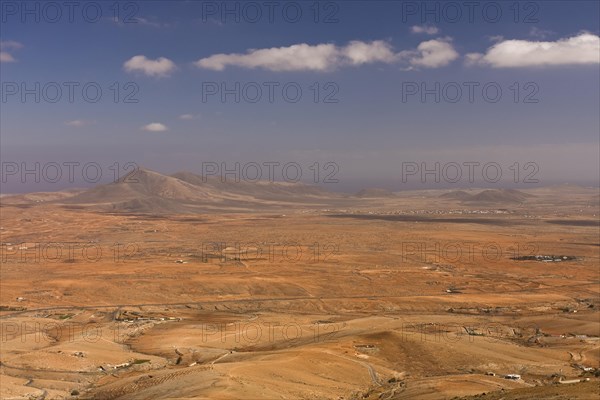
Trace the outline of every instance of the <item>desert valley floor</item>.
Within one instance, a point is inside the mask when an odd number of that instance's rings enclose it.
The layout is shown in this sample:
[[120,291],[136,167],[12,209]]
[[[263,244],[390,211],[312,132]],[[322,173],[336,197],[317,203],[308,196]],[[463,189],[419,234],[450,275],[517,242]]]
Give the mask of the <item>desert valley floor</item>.
[[[187,194],[194,180],[149,174],[143,181],[123,190],[122,182],[78,193],[66,192],[3,197],[0,209],[2,249],[0,307],[1,338],[0,399],[406,399],[499,398],[594,399],[600,395],[600,301],[598,189],[563,186],[523,190],[375,192],[344,196],[316,192],[305,198],[296,196],[291,188],[238,192],[226,188],[220,203],[205,203]],[[160,196],[141,195],[139,185],[167,185]]]

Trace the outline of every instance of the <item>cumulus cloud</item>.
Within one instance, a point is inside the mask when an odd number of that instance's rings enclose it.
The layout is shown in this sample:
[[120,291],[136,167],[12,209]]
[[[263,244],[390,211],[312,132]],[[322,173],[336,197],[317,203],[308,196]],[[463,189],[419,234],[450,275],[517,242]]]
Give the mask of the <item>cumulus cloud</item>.
[[547,37],[552,35],[554,32],[550,30],[541,29],[535,26],[530,29],[529,35],[536,38],[543,39],[547,38]]
[[352,65],[359,65],[378,62],[387,63],[391,63],[395,61],[397,57],[390,44],[384,41],[374,41],[369,43],[358,41],[351,41],[348,45],[342,48],[340,54],[342,59],[342,63],[348,63]]
[[332,71],[345,66],[358,66],[366,64],[383,63],[407,62],[415,66],[432,67],[443,66],[458,57],[449,41],[441,39],[421,43],[417,50],[407,51],[396,53],[390,43],[379,40],[370,42],[352,41],[345,46],[337,46],[333,44],[323,44],[311,45],[303,43],[285,47],[262,49],[252,49],[243,54],[239,53],[225,54],[216,54],[196,61],[195,65],[200,68],[221,71],[230,65],[245,68],[261,68],[273,71]]
[[423,33],[426,34],[430,35],[434,35],[439,33],[439,28],[436,27],[431,25],[415,25],[410,28],[412,33],[419,34]]
[[248,68],[262,68],[274,71],[297,71],[302,70],[323,71],[333,69],[339,61],[340,54],[340,50],[331,44],[321,44],[313,46],[306,44],[298,44],[287,47],[249,50],[246,54],[233,53],[231,54],[217,54],[199,60],[194,64],[198,67],[218,71],[222,71],[228,66],[236,66]]
[[22,48],[24,46],[20,43],[15,41],[0,41],[0,62],[4,63],[17,62],[12,53],[13,50],[17,50]]
[[81,127],[93,124],[95,123],[95,121],[81,120],[70,120],[72,121],[67,121],[66,120],[65,125],[72,127]]
[[423,42],[419,44],[416,50],[400,52],[401,57],[408,60],[409,64],[413,67],[436,68],[446,66],[459,57],[459,55],[454,48],[449,38],[442,39],[435,39]]
[[175,70],[176,66],[174,62],[169,59],[164,57],[160,57],[154,60],[148,58],[143,55],[137,55],[126,61],[123,66],[126,71],[131,72],[140,72],[148,76],[159,77],[167,76]]
[[141,128],[142,130],[150,132],[163,132],[168,130],[167,126],[161,123],[155,122],[146,125]]
[[495,44],[487,50],[486,54],[476,53],[466,54],[466,62],[470,65],[484,65],[496,68],[535,67],[569,65],[591,65],[600,63],[600,37],[590,33],[583,33],[579,35],[552,41],[505,40]]

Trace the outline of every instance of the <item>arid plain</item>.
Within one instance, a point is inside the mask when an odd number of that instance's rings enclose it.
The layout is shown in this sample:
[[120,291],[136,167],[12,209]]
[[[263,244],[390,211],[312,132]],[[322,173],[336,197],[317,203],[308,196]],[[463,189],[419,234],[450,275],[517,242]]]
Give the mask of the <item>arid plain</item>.
[[404,399],[498,398],[593,399],[599,396],[600,343],[599,200],[597,189],[569,185],[521,190],[435,190],[389,193],[378,189],[348,196],[303,185],[205,182],[190,173],[166,176],[143,170],[133,184],[125,180],[89,190],[2,197],[1,209],[1,399],[164,399],[187,398],[224,399]]

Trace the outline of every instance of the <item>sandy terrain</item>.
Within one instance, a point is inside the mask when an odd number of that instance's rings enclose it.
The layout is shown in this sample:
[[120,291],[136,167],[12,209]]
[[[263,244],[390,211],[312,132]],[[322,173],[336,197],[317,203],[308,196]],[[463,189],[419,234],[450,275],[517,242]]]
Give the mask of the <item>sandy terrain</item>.
[[[371,190],[355,197],[319,193],[285,208],[258,207],[256,211],[225,210],[221,212],[167,212],[148,214],[121,209],[111,211],[88,202],[89,193],[72,193],[81,200],[68,202],[69,196],[3,198],[1,212],[2,265],[0,271],[1,340],[0,393],[1,399],[168,399],[184,398],[213,399],[343,399],[376,398],[391,399],[499,398],[597,399],[600,362],[600,289],[597,192],[590,188],[539,188],[523,192],[495,192],[476,197],[478,192],[439,197],[448,191],[421,191],[371,197],[380,192]],[[565,384],[558,382],[588,378],[590,382]],[[143,207],[154,207],[153,199],[144,198]],[[106,188],[100,190],[104,200],[113,196]],[[553,256],[548,260],[526,258],[538,255]],[[521,379],[505,379],[506,374],[519,374]],[[250,195],[260,199],[262,188]]]

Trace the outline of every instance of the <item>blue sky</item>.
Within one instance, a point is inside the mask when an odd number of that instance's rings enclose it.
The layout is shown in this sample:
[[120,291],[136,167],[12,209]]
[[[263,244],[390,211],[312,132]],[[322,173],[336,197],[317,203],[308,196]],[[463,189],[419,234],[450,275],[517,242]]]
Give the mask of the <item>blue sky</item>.
[[[598,1],[474,2],[472,21],[464,1],[455,9],[443,2],[344,1],[252,2],[158,1],[119,2],[116,19],[114,1],[78,2],[72,19],[62,1],[54,9],[43,2],[5,2],[1,5],[1,152],[3,163],[98,162],[104,169],[116,162],[130,162],[166,173],[186,170],[201,172],[202,162],[297,162],[306,168],[314,163],[337,162],[340,182],[330,189],[351,190],[372,186],[398,189],[433,186],[401,181],[402,162],[497,162],[506,172],[513,163],[537,162],[540,185],[567,182],[597,185],[599,160],[600,14]],[[60,189],[69,185],[63,181],[53,185],[16,181],[14,175],[3,182],[2,192]],[[236,103],[233,96],[206,95],[207,88],[235,88],[236,83],[250,90]],[[101,87],[103,97],[96,103],[84,100],[82,86]],[[302,95],[296,103],[286,101],[281,87],[301,87]],[[497,102],[481,93],[484,86],[503,90]],[[421,98],[421,88],[435,89],[438,83],[441,99],[436,103],[434,93]],[[36,91],[36,82],[40,83],[40,103],[33,93],[22,98],[23,87]],[[64,89],[57,103],[51,103],[55,83]],[[74,100],[69,101],[65,82],[74,82]],[[256,103],[250,102],[256,86],[265,89]],[[265,82],[273,86],[273,102],[269,101]],[[221,15],[224,6],[240,12],[231,14]],[[52,22],[56,8],[63,13],[59,21]],[[299,8],[303,12],[296,22],[290,22]],[[472,102],[468,97],[468,85],[474,88]],[[252,23],[257,8],[263,17]],[[128,93],[137,103],[123,102]],[[457,99],[456,86],[462,88],[462,96]],[[267,2],[274,7],[271,21]],[[409,96],[406,91],[417,88],[418,92]],[[463,16],[453,21],[457,9]],[[313,101],[318,87],[319,102]],[[422,15],[423,6],[431,11]]]

